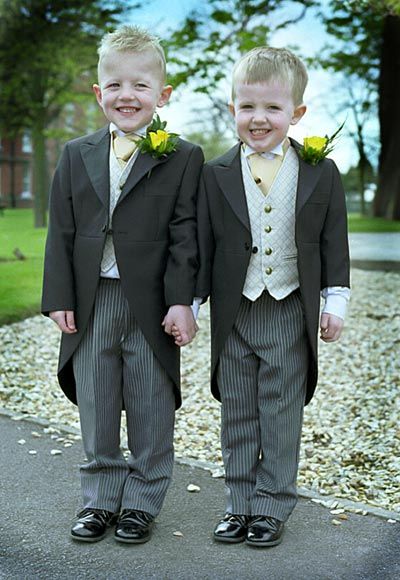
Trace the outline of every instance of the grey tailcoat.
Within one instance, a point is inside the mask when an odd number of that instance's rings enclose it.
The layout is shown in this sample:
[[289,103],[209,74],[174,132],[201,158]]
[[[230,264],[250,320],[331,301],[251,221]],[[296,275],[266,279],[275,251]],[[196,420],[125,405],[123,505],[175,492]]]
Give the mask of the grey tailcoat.
[[47,315],[52,310],[74,310],[78,332],[72,335],[62,334],[58,372],[60,385],[69,399],[76,403],[75,382],[71,358],[83,335],[91,313],[99,280],[101,259],[107,231],[112,233],[122,287],[131,309],[153,351],[174,382],[177,408],[181,402],[180,394],[179,351],[171,337],[165,334],[161,324],[169,306],[175,304],[191,305],[194,293],[196,272],[198,267],[196,236],[196,197],[199,177],[203,163],[201,148],[180,139],[177,150],[165,158],[155,159],[148,154],[139,155],[123,188],[110,225],[108,216],[109,206],[109,160],[110,134],[107,126],[93,134],[76,139],[66,144],[55,173],[51,190],[49,226],[46,245],[42,305],[42,312]]
[[[237,144],[225,154],[204,166],[198,201],[198,235],[200,266],[195,295],[204,298],[210,296],[211,308],[211,387],[215,398],[220,399],[216,371],[220,353],[236,319],[252,249],[252,237],[240,162],[240,144]],[[347,230],[347,218],[344,193],[339,173],[333,161],[326,159],[315,166],[305,163],[299,156],[299,171],[296,202],[295,240],[298,253],[298,270],[301,296],[304,309],[310,357],[309,362],[306,404],[311,400],[317,383],[317,337],[319,326],[320,290],[328,286],[349,286],[349,260]],[[299,144],[292,140],[292,144],[298,152]]]

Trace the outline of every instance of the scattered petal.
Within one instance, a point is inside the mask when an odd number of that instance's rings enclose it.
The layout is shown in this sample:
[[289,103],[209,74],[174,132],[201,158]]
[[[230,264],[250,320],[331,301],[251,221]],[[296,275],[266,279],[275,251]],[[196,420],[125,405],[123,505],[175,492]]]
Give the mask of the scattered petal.
[[62,451],[57,449],[52,449],[50,452],[50,454],[54,456],[59,455],[63,454],[62,453]]
[[193,484],[189,484],[186,489],[187,489],[188,492],[197,493],[195,492],[200,492],[200,487],[197,485]]
[[177,537],[184,537],[182,532],[178,531],[175,531],[174,533],[173,531],[173,535]]

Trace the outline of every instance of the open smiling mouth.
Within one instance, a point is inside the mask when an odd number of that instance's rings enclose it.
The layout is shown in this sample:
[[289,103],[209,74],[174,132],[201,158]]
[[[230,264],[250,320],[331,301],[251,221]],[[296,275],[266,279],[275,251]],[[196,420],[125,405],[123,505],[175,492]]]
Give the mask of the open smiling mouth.
[[134,113],[139,111],[141,109],[134,107],[120,107],[116,109],[121,113],[125,113],[129,114]]
[[270,131],[270,129],[250,129],[251,134],[254,135],[258,135],[262,136],[263,135],[267,135]]

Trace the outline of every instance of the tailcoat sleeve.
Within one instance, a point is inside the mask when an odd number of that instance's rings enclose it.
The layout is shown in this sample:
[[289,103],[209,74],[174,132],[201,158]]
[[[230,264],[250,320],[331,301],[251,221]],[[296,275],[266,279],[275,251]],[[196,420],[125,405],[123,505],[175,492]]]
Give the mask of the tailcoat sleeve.
[[326,287],[339,286],[350,287],[350,266],[348,242],[347,219],[347,215],[345,199],[345,195],[339,172],[334,162],[330,160],[332,167],[332,177],[330,195],[330,199],[324,225],[322,229],[320,241],[321,261],[321,289]]
[[74,279],[72,262],[75,233],[75,223],[72,200],[70,172],[71,170],[68,144],[64,149],[56,169],[51,188],[49,207],[49,224],[46,242],[41,311],[47,316],[51,311],[60,310],[75,310],[75,300]]
[[202,298],[205,302],[211,292],[212,265],[215,247],[214,236],[212,228],[208,198],[208,194],[206,178],[206,170],[211,171],[207,164],[203,170],[200,182],[197,209],[197,216],[198,224],[197,233],[199,253],[199,260],[200,264],[197,279],[196,290],[195,295]]
[[194,146],[191,151],[184,171],[172,218],[169,225],[169,237],[170,241],[167,262],[164,279],[165,299],[167,306],[176,304],[191,305],[195,292],[195,283],[198,266],[198,256],[196,234],[196,204],[199,178],[204,159],[202,151],[199,146]]

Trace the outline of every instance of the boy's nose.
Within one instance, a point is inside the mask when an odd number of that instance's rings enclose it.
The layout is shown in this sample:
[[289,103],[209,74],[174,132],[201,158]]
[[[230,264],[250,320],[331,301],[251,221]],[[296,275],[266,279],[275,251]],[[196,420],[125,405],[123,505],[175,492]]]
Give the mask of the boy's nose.
[[267,120],[267,116],[265,112],[266,111],[255,111],[253,117],[253,122],[258,123],[265,123]]
[[119,98],[127,100],[130,100],[134,98],[135,96],[135,92],[133,88],[129,86],[122,86],[120,90]]

